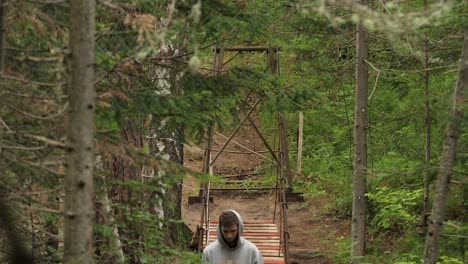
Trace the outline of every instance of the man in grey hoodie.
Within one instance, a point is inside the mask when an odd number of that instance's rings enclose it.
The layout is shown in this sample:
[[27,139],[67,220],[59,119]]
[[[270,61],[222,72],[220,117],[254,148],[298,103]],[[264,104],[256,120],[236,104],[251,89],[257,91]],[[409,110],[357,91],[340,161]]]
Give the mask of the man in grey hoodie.
[[217,240],[208,245],[203,252],[202,259],[202,263],[217,264],[263,264],[263,260],[260,252],[256,246],[251,242],[242,237],[243,227],[243,223],[239,214],[235,210],[230,210],[221,213],[217,229]]

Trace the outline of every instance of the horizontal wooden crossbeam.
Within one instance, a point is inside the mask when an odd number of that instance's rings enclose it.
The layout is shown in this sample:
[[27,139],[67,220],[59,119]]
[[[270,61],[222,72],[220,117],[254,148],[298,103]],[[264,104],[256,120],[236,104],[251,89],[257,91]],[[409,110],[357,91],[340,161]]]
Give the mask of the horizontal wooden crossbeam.
[[[280,51],[281,49],[281,47],[277,46],[272,47],[264,46],[235,46],[231,47],[223,47],[224,51],[238,51],[243,52],[241,51],[252,52],[257,52],[255,51],[261,52],[269,50],[270,48],[274,50],[272,51]],[[220,49],[220,47],[216,47],[216,48],[217,53]]]

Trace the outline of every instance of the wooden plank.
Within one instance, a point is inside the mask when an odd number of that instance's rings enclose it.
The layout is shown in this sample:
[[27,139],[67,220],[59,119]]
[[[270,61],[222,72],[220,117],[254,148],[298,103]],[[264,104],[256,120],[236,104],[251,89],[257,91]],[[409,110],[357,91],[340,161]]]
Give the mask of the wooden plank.
[[[279,237],[280,235],[280,233],[278,232],[262,232],[253,230],[251,231],[243,232],[242,235],[242,237],[248,237],[246,236],[253,237],[272,237],[270,236],[276,237],[274,236]],[[215,231],[211,231],[209,232],[210,236],[213,235],[217,235],[217,232]]]
[[[278,241],[274,243],[254,244],[258,247],[257,248],[269,249],[274,250],[280,249],[283,247],[279,246],[279,242]],[[210,243],[212,243],[216,240],[211,240]],[[205,246],[203,243],[203,247]]]
[[[273,240],[267,239],[269,240],[261,239],[247,239],[251,242],[257,245],[279,245],[280,243],[280,239]],[[214,239],[210,239],[209,242],[211,243],[217,240],[216,238],[212,238]]]
[[264,259],[263,257],[264,264],[283,264],[285,263],[283,258],[281,257],[265,257]]
[[281,246],[277,245],[269,246],[271,245],[257,245],[258,248],[261,248],[267,250],[280,250],[281,248]]
[[[247,51],[251,52],[256,51],[262,52],[267,51],[271,48],[274,51],[280,51],[281,49],[281,47],[277,46],[272,47],[264,46],[234,46],[230,47],[224,47],[224,50],[227,51],[238,51],[242,52],[243,51]],[[216,47],[217,51],[219,48],[220,47]]]
[[[273,220],[246,220],[242,222],[245,224],[243,225],[250,224],[256,224],[260,223],[265,224],[274,224]],[[214,223],[218,223],[218,220],[212,220],[209,222]]]
[[[275,227],[265,227],[259,226],[261,227],[245,227],[243,231],[243,233],[250,232],[256,232],[273,233],[279,233],[277,228]],[[210,229],[213,230],[215,229]]]
[[[244,224],[244,229],[249,228],[273,228],[277,229],[277,226],[275,224],[267,223],[246,223],[248,224]],[[212,223],[214,222],[210,221],[210,227],[217,227],[217,223]]]
[[[274,230],[278,231],[277,227],[275,225],[267,224],[247,224],[246,226],[245,224],[243,230],[254,230],[252,229],[259,230]],[[217,226],[217,224],[210,224],[209,228],[216,230]]]
[[[244,232],[247,231],[254,230],[258,230],[273,231],[278,232],[278,229],[276,227],[272,226],[267,226],[260,224],[259,225],[253,226],[252,225],[248,226],[244,226]],[[210,225],[210,230],[217,230],[217,226],[215,225]]]
[[217,187],[214,187],[210,188],[210,191],[264,191],[273,190],[276,188],[274,187],[221,187],[223,188]]
[[276,257],[282,257],[283,255],[281,251],[269,250],[260,250],[261,255],[265,257],[269,256]]
[[[244,227],[242,237],[248,240],[256,245],[263,257],[265,264],[285,264],[284,260],[281,243],[280,237],[280,233],[275,223],[271,220],[245,220],[244,223]],[[217,227],[218,221],[214,220],[210,221],[209,232],[210,236],[209,243],[211,243],[217,240]],[[203,243],[203,248],[205,246]]]

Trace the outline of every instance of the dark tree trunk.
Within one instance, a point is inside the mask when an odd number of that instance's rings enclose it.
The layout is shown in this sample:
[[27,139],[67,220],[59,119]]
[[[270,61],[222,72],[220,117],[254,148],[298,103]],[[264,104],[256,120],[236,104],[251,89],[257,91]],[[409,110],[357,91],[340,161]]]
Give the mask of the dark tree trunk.
[[[120,230],[116,230],[120,235],[128,240],[138,241],[142,241],[143,236],[140,223],[133,221],[129,221],[125,218],[127,213],[133,214],[133,210],[138,210],[142,209],[143,197],[143,193],[136,192],[132,190],[132,187],[126,186],[112,185],[109,196],[112,199],[110,200],[125,206],[127,211],[116,211],[115,214],[126,227]],[[114,156],[110,164],[106,165],[112,170],[111,181],[115,180],[123,182],[123,183],[131,181],[142,181],[140,165],[136,161],[124,156]],[[138,125],[133,120],[127,120],[126,124],[121,128],[120,132],[122,143],[127,146],[132,146],[140,149],[144,146],[142,131]],[[122,249],[129,263],[139,263],[139,258],[138,253],[133,250],[132,246],[126,244],[122,244]]]
[[[424,83],[425,105],[424,104],[425,112],[425,127],[426,131],[425,146],[425,161],[424,184],[423,209],[421,216],[421,220],[420,224],[423,231],[426,231],[427,222],[427,218],[429,214],[429,202],[430,174],[429,170],[430,162],[430,158],[431,126],[430,116],[429,93],[429,81],[430,77],[428,68],[429,54],[429,49],[428,36],[426,32],[425,36],[424,47],[425,52],[424,65],[425,76],[424,77]],[[427,0],[424,0],[424,6],[427,11]]]
[[441,232],[444,222],[450,181],[453,173],[453,169],[456,157],[456,149],[464,114],[463,104],[466,103],[465,92],[468,85],[468,29],[465,29],[463,47],[459,69],[458,78],[454,93],[450,119],[446,128],[441,160],[440,169],[435,188],[435,195],[431,215],[429,221],[428,230],[426,236],[423,263],[428,264],[435,264],[439,256],[439,241]]

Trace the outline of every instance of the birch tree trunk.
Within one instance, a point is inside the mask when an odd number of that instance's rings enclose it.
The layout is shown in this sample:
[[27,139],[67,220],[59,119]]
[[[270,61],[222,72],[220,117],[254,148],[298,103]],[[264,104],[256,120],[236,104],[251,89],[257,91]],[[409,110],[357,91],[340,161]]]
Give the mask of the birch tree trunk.
[[[151,125],[149,129],[150,139],[148,142],[150,155],[158,157],[168,161],[183,164],[183,146],[181,143],[183,136],[183,124],[178,124],[174,125],[174,119],[165,117],[158,116],[156,112],[151,115]],[[176,243],[177,235],[177,222],[168,220],[181,220],[182,188],[182,179],[177,179],[163,180],[162,177],[174,177],[176,173],[167,171],[167,167],[162,162],[161,165],[154,174],[161,179],[158,180],[163,184],[161,192],[164,196],[164,203],[162,199],[155,209],[158,213],[160,218],[166,220],[167,227],[165,235],[165,241],[169,244]],[[157,88],[156,93],[161,96],[179,95],[183,94],[182,88],[180,84],[180,80],[183,76],[184,72],[180,70],[175,60],[158,60],[158,63],[153,65],[152,72],[152,76]],[[185,33],[181,31],[161,45],[159,56],[168,58],[175,57],[185,53],[187,44],[187,39]],[[167,18],[161,19],[161,27],[167,29],[172,22],[172,18],[178,15],[178,11],[174,0],[166,8]],[[166,129],[169,125],[175,129]]]
[[456,149],[464,114],[463,109],[464,102],[466,102],[465,91],[468,85],[468,29],[465,29],[463,47],[459,69],[458,78],[454,93],[453,104],[451,111],[451,117],[446,129],[439,174],[437,180],[435,188],[435,195],[427,232],[426,236],[423,263],[428,264],[435,264],[439,256],[439,243],[440,235],[445,217],[447,198],[449,189],[449,185],[451,178],[456,157]]
[[[352,221],[352,228],[351,232],[352,240],[352,250],[351,255],[352,259],[352,263],[360,263],[360,257],[364,256],[365,237],[366,233],[365,226],[365,216],[366,202],[365,198],[366,188],[367,156],[367,140],[366,136],[367,122],[367,107],[368,85],[368,69],[366,60],[368,55],[368,32],[361,22],[357,24],[356,43],[356,76],[355,99],[355,107],[354,111],[355,115],[354,126],[354,151],[353,174],[353,198]],[[361,0],[360,3],[367,6],[367,0]]]
[[[154,113],[151,121],[149,147],[151,156],[155,156],[179,164],[183,164],[183,145],[180,143],[183,137],[183,125],[175,126],[171,125],[171,127],[179,127],[171,131],[167,131],[167,126],[175,120],[165,117],[160,117]],[[161,202],[155,210],[159,213],[160,218],[166,220],[181,220],[182,188],[181,181],[173,179],[163,180],[162,178],[174,174],[167,171],[167,167],[162,163],[155,175],[161,179],[161,182],[169,182],[162,191],[164,195],[165,202]],[[161,95],[180,95],[182,92],[179,81],[181,77],[181,73],[173,63],[172,61],[160,61],[159,64],[166,64],[172,67],[155,66],[153,72],[157,85],[158,89],[157,93]],[[181,41],[178,46],[164,46],[161,48],[162,52],[162,56],[169,57],[176,56],[185,51],[185,41]],[[166,221],[167,225],[167,231],[165,235],[167,242],[176,242],[177,232],[177,227],[175,221]]]
[[94,146],[93,142],[95,97],[94,83],[95,61],[95,0],[70,0],[71,19],[70,38],[70,65],[71,77],[69,82],[68,93],[70,108],[68,124],[66,154],[65,200],[64,263],[92,263],[93,257],[94,196],[93,168],[94,160]]

